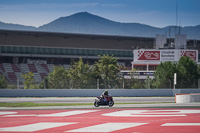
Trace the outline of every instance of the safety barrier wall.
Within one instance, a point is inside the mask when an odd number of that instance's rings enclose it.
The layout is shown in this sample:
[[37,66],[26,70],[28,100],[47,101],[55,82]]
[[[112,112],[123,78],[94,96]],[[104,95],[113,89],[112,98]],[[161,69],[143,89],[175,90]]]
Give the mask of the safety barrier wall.
[[190,93],[184,94],[186,93],[182,94],[176,94],[175,98],[176,100],[175,99],[176,103],[189,103],[196,102],[200,102],[200,93]]
[[[0,89],[0,97],[93,97],[101,95],[101,93],[105,90],[101,89]],[[200,89],[157,89],[108,89],[109,93],[113,96],[131,97],[132,96],[175,96],[175,94],[179,93],[200,93]]]

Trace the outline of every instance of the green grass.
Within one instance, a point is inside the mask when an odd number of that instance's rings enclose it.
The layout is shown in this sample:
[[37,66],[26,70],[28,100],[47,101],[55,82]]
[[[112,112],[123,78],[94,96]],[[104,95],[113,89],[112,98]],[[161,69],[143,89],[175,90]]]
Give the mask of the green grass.
[[159,104],[172,103],[176,103],[174,102],[150,102],[148,103],[114,103],[117,104]]
[[47,106],[72,106],[87,105],[94,105],[91,103],[38,103],[28,102],[14,103],[2,103],[1,101],[0,106],[1,107],[32,107]]

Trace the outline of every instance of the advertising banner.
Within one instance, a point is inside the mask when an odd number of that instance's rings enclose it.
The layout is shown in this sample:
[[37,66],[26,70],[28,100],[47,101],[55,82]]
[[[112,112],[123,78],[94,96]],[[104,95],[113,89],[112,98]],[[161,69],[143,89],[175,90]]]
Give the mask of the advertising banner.
[[197,62],[198,60],[198,51],[196,50],[173,50],[169,49],[167,50],[134,50],[134,61],[158,61],[162,62],[169,61],[179,61],[179,59],[183,56],[187,56],[189,57],[193,60]]
[[189,57],[195,61],[199,62],[198,61],[198,51],[194,50],[181,50],[180,53],[180,57],[184,56],[188,56]]
[[150,50],[136,50],[136,53],[134,50],[134,59],[138,60],[142,60],[140,61],[145,60],[150,60],[155,61],[155,60],[159,61],[160,59],[160,51]]
[[178,54],[177,50],[161,50],[161,60],[159,61],[178,61],[179,59],[178,58]]

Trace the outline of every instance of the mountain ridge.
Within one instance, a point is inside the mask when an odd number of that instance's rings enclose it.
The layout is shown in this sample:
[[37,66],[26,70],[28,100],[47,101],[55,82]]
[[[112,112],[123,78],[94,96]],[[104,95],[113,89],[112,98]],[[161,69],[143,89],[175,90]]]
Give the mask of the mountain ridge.
[[[85,34],[107,35],[112,35],[129,36],[150,37],[155,37],[156,34],[165,34],[169,31],[169,27],[173,27],[172,26],[168,26],[161,28],[143,24],[137,23],[123,23],[114,21],[95,15],[91,14],[87,12],[81,12],[68,16],[59,18],[54,20],[47,24],[45,24],[37,28],[32,26],[27,26],[15,24],[9,24],[1,22],[0,23],[0,29],[19,30],[41,31],[52,32],[72,33]],[[198,26],[192,26],[180,27],[181,31],[182,34],[186,34],[188,39],[199,39],[200,41],[200,25],[196,25]],[[171,33],[172,36],[174,36],[174,33]]]

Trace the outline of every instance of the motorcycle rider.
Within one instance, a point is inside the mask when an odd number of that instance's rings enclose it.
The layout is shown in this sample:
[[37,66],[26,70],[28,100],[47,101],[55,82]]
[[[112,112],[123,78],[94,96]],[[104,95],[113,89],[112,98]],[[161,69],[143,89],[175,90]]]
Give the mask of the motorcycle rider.
[[102,98],[105,102],[106,100],[106,99],[108,96],[108,90],[105,90],[101,95],[101,100]]
[[114,103],[112,96],[108,93],[108,90],[105,90],[99,97],[98,95],[96,100],[95,98],[94,106],[97,107],[101,106],[102,105],[109,105],[107,106],[111,107],[115,104]]

